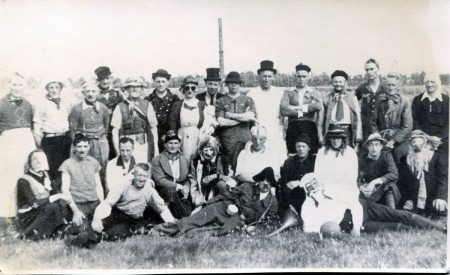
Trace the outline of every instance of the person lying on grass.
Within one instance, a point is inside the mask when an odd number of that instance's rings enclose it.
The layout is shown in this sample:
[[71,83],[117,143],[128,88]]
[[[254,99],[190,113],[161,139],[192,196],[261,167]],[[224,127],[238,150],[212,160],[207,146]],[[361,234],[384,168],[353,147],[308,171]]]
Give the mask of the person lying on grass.
[[134,178],[131,182],[127,181],[122,184],[120,188],[113,188],[105,200],[96,208],[91,225],[84,231],[71,240],[67,244],[82,247],[88,247],[100,241],[102,231],[106,240],[114,240],[120,238],[125,238],[140,230],[144,229],[148,225],[153,222],[157,222],[157,220],[152,218],[157,213],[164,222],[171,222],[175,220],[167,206],[154,188],[149,184],[150,172],[150,165],[143,163],[137,163],[134,168]]
[[[305,232],[314,232],[319,233],[321,226],[328,222],[338,223],[342,232],[355,234],[351,213],[347,207],[346,203],[335,199],[327,195],[326,189],[317,178],[314,173],[308,173],[301,180],[299,186],[306,189],[307,197],[303,206],[301,215],[303,219]],[[385,229],[397,230],[410,228],[429,229],[434,229],[446,233],[446,228],[445,226],[404,210],[397,210],[381,204],[364,199],[360,199],[363,210],[363,225],[360,230],[363,232],[373,232]]]
[[216,225],[214,232],[215,235],[224,235],[244,225],[248,225],[258,223],[264,225],[261,227],[269,227],[276,224],[279,220],[277,212],[278,210],[278,204],[277,200],[271,191],[271,186],[276,183],[272,167],[267,167],[258,174],[252,177],[256,183],[245,182],[231,190],[217,196],[205,202],[205,207],[191,216],[182,219],[174,222],[160,224],[154,227],[153,231],[157,233],[162,233],[170,235],[174,235],[178,233],[188,233],[192,230],[208,226]]

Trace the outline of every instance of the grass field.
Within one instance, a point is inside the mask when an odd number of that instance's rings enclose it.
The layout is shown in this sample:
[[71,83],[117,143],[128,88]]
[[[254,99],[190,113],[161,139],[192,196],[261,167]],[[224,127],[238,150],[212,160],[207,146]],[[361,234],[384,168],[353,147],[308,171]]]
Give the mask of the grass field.
[[192,238],[138,235],[123,241],[102,243],[90,250],[86,249],[67,248],[62,240],[49,240],[38,242],[30,242],[8,239],[1,242],[0,252],[1,266],[6,273],[28,270],[116,269],[152,269],[152,272],[163,272],[159,269],[186,269],[189,273],[197,269],[224,269],[228,270],[246,268],[254,269],[267,268],[281,269],[332,268],[395,269],[399,268],[420,269],[435,269],[444,270],[446,261],[446,235],[436,231],[413,230],[405,232],[385,232],[373,234],[364,234],[360,237],[345,236],[338,239],[328,239],[321,240],[317,234],[306,234],[296,230],[291,230],[269,238],[255,236],[251,237],[235,233],[224,237],[214,237],[200,236]]

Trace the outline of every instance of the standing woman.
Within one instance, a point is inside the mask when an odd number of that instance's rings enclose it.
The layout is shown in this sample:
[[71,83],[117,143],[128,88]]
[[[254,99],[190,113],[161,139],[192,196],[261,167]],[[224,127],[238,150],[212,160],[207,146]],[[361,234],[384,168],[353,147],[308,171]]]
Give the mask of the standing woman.
[[26,173],[18,179],[17,186],[18,228],[22,237],[38,240],[43,238],[50,237],[56,233],[58,229],[62,229],[66,223],[65,218],[66,211],[62,202],[69,203],[70,199],[65,195],[57,193],[57,189],[52,183],[47,172],[49,168],[46,156],[44,152],[40,150],[33,150],[28,157],[28,168]]
[[9,80],[9,94],[0,99],[0,195],[0,225],[5,223],[10,224],[11,218],[15,216],[16,212],[16,197],[15,188],[17,179],[23,174],[23,166],[26,161],[28,153],[36,148],[31,129],[33,116],[33,108],[30,102],[23,98],[25,79],[19,74],[15,74]]
[[169,118],[169,129],[177,132],[181,137],[181,150],[183,154],[188,160],[190,162],[196,157],[198,150],[199,133],[204,121],[204,114],[205,102],[198,100],[195,96],[198,85],[198,81],[192,76],[190,75],[184,78],[181,88],[184,96],[184,100],[181,100],[174,103],[171,108]]

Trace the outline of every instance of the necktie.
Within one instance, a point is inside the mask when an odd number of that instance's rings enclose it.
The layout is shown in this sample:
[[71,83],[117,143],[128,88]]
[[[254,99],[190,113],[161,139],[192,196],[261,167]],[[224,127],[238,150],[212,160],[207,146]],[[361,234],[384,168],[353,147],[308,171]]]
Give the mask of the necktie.
[[90,101],[85,100],[85,102],[87,105],[92,107],[94,111],[95,111],[98,115],[99,111],[96,107],[96,104],[94,103],[88,102]]
[[337,109],[336,114],[336,120],[339,121],[343,119],[344,115],[343,105],[342,96],[340,95],[338,95]]
[[210,98],[210,105],[214,105],[214,101],[213,103],[214,98],[212,95]]

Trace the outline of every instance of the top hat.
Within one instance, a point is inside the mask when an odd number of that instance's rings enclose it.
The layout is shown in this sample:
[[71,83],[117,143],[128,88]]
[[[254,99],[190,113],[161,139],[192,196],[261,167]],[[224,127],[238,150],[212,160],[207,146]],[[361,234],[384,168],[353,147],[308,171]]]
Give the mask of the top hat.
[[163,69],[159,69],[154,73],[152,73],[152,77],[153,81],[156,77],[163,77],[167,79],[168,80],[170,80],[171,75],[165,70]]
[[347,134],[344,128],[343,128],[339,125],[334,124],[330,124],[329,128],[326,134],[326,138],[346,138],[347,136]]
[[206,69],[207,77],[203,80],[208,81],[219,81],[221,80],[220,75],[220,69],[218,68],[208,68]]
[[339,70],[337,70],[333,72],[331,76],[331,80],[332,79],[337,76],[341,76],[345,78],[347,81],[348,79],[348,75],[345,71]]
[[106,78],[112,74],[109,67],[103,66],[101,66],[96,69],[95,68],[95,73],[97,76],[97,80],[100,81]]
[[240,83],[240,84],[244,83],[241,78],[240,74],[239,73],[235,71],[231,71],[227,76],[225,80],[225,83]]
[[302,63],[301,63],[297,65],[296,64],[295,70],[296,68],[296,72],[299,71],[304,70],[302,71],[307,71],[309,73],[311,70],[312,69],[308,66]]
[[257,71],[257,75],[258,74],[262,71],[266,71],[267,70],[272,71],[275,75],[277,72],[276,68],[275,70],[274,67],[274,62],[269,60],[264,60],[260,62],[260,67]]

